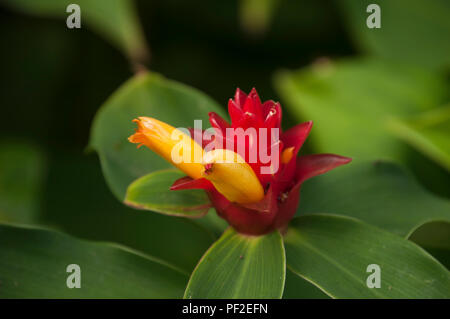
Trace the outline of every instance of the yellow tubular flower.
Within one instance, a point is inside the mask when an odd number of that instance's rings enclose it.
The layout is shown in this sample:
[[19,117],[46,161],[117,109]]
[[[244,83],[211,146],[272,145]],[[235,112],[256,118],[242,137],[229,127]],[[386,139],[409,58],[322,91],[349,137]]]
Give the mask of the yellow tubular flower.
[[241,156],[231,150],[221,149],[216,149],[205,154],[204,159],[205,168],[201,175],[211,181],[217,190],[230,201],[245,204],[257,202],[263,199],[264,195],[264,190],[259,180],[251,167],[243,160]]
[[201,162],[203,151],[202,147],[191,138],[179,130],[165,123],[149,117],[140,117],[134,120],[138,125],[136,133],[129,137],[129,141],[133,143],[140,143],[138,147],[145,145],[153,151],[181,170],[189,176],[195,179],[202,177],[203,166]]

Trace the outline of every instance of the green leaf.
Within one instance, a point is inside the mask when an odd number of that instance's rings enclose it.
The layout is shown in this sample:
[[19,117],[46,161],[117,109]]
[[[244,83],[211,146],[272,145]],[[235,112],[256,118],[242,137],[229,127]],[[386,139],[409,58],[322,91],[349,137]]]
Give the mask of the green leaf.
[[319,288],[315,286],[311,283],[291,271],[291,270],[287,269],[286,273],[286,277],[285,288],[283,294],[283,299],[329,299],[330,297],[319,289]]
[[[426,5],[420,0],[397,1],[387,0],[379,0],[375,2],[371,0],[345,0],[338,2],[341,7],[347,23],[355,41],[363,50],[383,58],[392,59],[413,64],[424,65],[435,68],[440,67],[450,66],[450,44],[448,37],[450,30],[450,21],[448,17],[450,13],[450,6],[447,0],[440,0],[428,1]],[[381,29],[369,29],[365,23],[370,14],[366,12],[367,6],[373,3],[379,4],[381,11]]]
[[132,209],[117,201],[111,193],[104,181],[96,155],[80,157],[78,153],[72,152],[68,153],[60,152],[52,157],[52,163],[49,167],[46,189],[42,205],[46,208],[39,213],[39,222],[48,227],[54,227],[68,234],[81,238],[98,241],[116,242],[168,262],[190,273],[194,268],[200,258],[217,237],[205,228],[195,224],[193,219],[169,216],[153,213],[146,213]]
[[189,299],[204,298],[281,298],[283,292],[285,277],[285,254],[282,239],[278,231],[264,236],[254,237],[236,233],[232,228],[228,228],[219,240],[214,243],[202,258],[192,274],[185,292],[184,297]]
[[203,190],[187,190],[171,191],[170,188],[174,181],[186,175],[178,170],[160,170],[152,173],[140,178],[131,184],[128,188],[125,200],[126,204],[134,208],[150,210],[173,216],[192,217],[200,217],[206,214],[211,205],[206,194]]
[[[135,62],[143,62],[148,55],[144,36],[139,21],[134,4],[133,0],[77,0],[76,3],[80,6],[81,14],[81,26],[83,29],[85,23],[94,31],[104,37],[111,43],[119,48]],[[5,0],[4,3],[15,9],[26,13],[44,17],[66,18],[72,13],[67,13],[66,9],[68,5],[75,2],[68,0],[42,0],[38,1],[30,0]],[[62,22],[60,26],[66,28],[66,23]],[[71,31],[76,32],[76,30]]]
[[102,107],[95,117],[91,134],[90,146],[98,152],[106,180],[113,192],[120,200],[124,199],[126,191],[131,182],[154,171],[173,167],[169,163],[147,148],[137,149],[135,144],[130,143],[127,138],[134,133],[135,125],[131,121],[135,118],[141,116],[149,116],[165,122],[175,127],[194,127],[194,120],[202,120],[203,129],[209,128],[208,112],[213,111],[223,115],[221,108],[213,101],[202,93],[184,85],[166,79],[159,75],[152,73],[145,73],[133,78],[120,88]]
[[441,262],[445,266],[450,270],[450,222],[436,221],[434,222],[430,222],[420,226],[407,238],[423,248]]
[[388,123],[391,132],[419,151],[427,155],[449,171],[450,173],[450,104],[448,106],[432,110],[409,119],[404,120],[394,119]]
[[14,141],[3,141],[0,144],[0,221],[19,223],[34,223],[38,218],[39,209],[41,204],[40,197],[42,191],[45,174],[46,162],[45,158],[41,150],[35,146],[27,143]]
[[313,120],[314,124],[310,138],[316,152],[335,153],[355,158],[368,159],[377,158],[403,160],[406,146],[389,132],[386,127],[392,117],[402,117],[420,113],[441,104],[444,98],[445,82],[440,76],[427,71],[407,67],[400,64],[393,65],[369,59],[343,61],[335,63],[323,61],[300,71],[279,73],[275,80],[276,85],[287,107],[298,120]]
[[408,174],[396,164],[381,161],[371,162],[361,162],[355,161],[349,165],[332,171],[305,182],[301,190],[301,198],[297,215],[328,213],[351,216],[378,227],[405,237],[422,224],[435,220],[444,220],[450,221],[450,201],[437,197],[426,191]]
[[[0,298],[181,298],[187,279],[186,274],[156,259],[137,254],[129,250],[114,245],[88,242],[80,240],[55,232],[43,230],[22,228],[0,225]],[[66,284],[67,279],[70,274],[66,271],[67,265],[75,264],[79,266],[81,271],[81,288],[68,288]]]
[[[285,237],[286,251],[289,269],[314,284],[332,297],[337,298],[450,298],[450,272],[431,256],[418,246],[407,240],[354,219],[342,216],[324,215],[298,217],[292,221]],[[381,288],[368,288],[366,281],[373,271],[367,272],[367,267],[372,264],[380,265]]]

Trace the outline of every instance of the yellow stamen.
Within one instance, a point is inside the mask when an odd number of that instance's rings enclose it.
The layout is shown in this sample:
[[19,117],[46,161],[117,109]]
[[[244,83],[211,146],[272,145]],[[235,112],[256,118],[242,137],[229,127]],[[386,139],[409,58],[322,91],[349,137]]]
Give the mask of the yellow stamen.
[[202,177],[203,166],[201,162],[203,151],[202,147],[189,136],[177,129],[165,123],[149,117],[140,117],[132,121],[138,124],[137,132],[128,138],[131,143],[139,143],[138,147],[145,145],[153,151],[184,172],[189,176],[195,179]]
[[281,155],[281,163],[286,164],[291,160],[294,154],[294,147],[291,147],[284,149]]
[[229,150],[221,149],[216,149],[205,154],[204,159],[205,168],[201,175],[211,181],[217,190],[230,201],[245,204],[257,202],[263,199],[264,195],[264,190],[259,180],[251,167],[244,161],[240,155]]

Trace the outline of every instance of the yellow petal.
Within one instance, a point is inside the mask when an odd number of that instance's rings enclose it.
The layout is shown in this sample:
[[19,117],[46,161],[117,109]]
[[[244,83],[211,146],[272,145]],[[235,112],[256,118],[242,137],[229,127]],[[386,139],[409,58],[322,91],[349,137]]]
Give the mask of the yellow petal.
[[203,152],[202,147],[189,136],[181,131],[165,123],[149,117],[140,117],[134,120],[138,125],[136,133],[129,137],[129,141],[133,143],[139,143],[138,147],[145,145],[153,151],[184,172],[189,176],[195,179],[200,178],[203,170],[202,160]]
[[202,174],[206,179],[210,180],[217,190],[230,201],[245,204],[257,202],[262,200],[264,196],[264,190],[259,180],[251,167],[244,161],[240,155],[232,151],[223,149],[216,149],[205,154],[204,157],[205,170]]

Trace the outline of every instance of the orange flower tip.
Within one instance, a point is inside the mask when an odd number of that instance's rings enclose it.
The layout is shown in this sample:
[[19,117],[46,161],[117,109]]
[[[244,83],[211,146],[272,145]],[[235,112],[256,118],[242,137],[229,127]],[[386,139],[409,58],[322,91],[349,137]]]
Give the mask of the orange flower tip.
[[191,137],[180,130],[166,123],[150,117],[139,117],[131,121],[137,123],[138,127],[136,131],[128,140],[132,143],[139,144],[138,148],[144,145],[184,172],[189,176],[195,179],[201,177],[201,172],[204,166],[196,158],[201,158],[203,154],[203,150],[202,146],[196,143]]
[[294,147],[289,147],[289,148],[284,149],[281,155],[281,162],[282,164],[286,164],[290,162],[294,154]]
[[138,148],[139,148],[145,144],[146,138],[144,134],[138,130],[136,129],[134,134],[128,137],[128,141],[132,143],[138,144],[137,147]]

